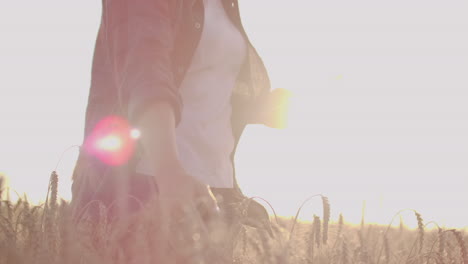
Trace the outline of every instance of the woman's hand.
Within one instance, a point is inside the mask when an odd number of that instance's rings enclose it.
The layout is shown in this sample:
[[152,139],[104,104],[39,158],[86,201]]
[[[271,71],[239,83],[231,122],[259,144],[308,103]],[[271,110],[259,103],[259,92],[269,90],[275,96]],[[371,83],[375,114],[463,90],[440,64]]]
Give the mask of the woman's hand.
[[216,213],[216,203],[211,193],[206,185],[200,182],[186,172],[181,165],[178,156],[175,139],[175,123],[173,111],[169,103],[159,103],[152,106],[144,113],[139,121],[138,126],[141,132],[140,140],[146,155],[154,166],[154,172],[155,182],[158,186],[160,203],[164,214],[166,218],[169,222],[174,222],[185,216],[188,210],[196,209],[204,221]]
[[291,97],[291,93],[289,90],[282,88],[278,88],[271,91],[266,100],[265,105],[262,112],[262,120],[264,120],[263,124],[269,127],[273,128],[277,128],[281,129],[287,127],[289,99]]
[[217,205],[212,194],[207,185],[200,182],[195,178],[187,173],[182,167],[177,160],[159,172],[155,180],[158,186],[159,193],[158,197],[164,214],[172,222],[180,221],[186,217],[190,217],[193,221],[194,214],[198,214],[203,222],[208,221],[217,214]]
[[[193,235],[198,234],[203,241],[210,237],[211,223],[218,219],[218,209],[213,196],[206,185],[200,182],[184,170],[176,159],[173,163],[166,163],[161,171],[157,173],[155,179],[158,189],[157,201],[159,206],[160,234],[160,239],[166,242],[169,247],[177,250],[178,252],[180,248],[194,247]],[[180,261],[181,264],[187,261]]]

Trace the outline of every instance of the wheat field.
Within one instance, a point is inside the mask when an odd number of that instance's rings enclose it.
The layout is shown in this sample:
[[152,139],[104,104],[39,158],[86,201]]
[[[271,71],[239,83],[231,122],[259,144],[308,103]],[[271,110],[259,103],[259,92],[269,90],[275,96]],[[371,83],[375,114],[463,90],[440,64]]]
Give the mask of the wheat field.
[[[118,221],[110,222],[106,215],[107,208],[98,203],[98,218],[93,220],[90,215],[85,212],[78,222],[74,222],[71,216],[69,203],[63,200],[58,201],[57,196],[58,175],[53,171],[50,181],[46,203],[39,205],[31,205],[25,197],[14,202],[7,198],[0,201],[0,264],[26,264],[85,263],[89,264],[126,263],[268,263],[277,264],[343,263],[381,264],[400,263],[468,264],[468,255],[465,243],[467,237],[462,230],[439,228],[435,222],[425,223],[421,215],[416,211],[412,210],[418,225],[416,230],[407,229],[400,217],[400,226],[366,224],[364,219],[360,226],[353,226],[345,223],[344,216],[340,215],[339,219],[330,219],[331,206],[327,197],[318,194],[309,199],[322,199],[322,215],[312,215],[309,222],[297,221],[297,217],[286,218],[271,215],[273,236],[264,230],[241,224],[228,226],[221,221],[216,220],[203,224],[196,215],[189,215],[177,223],[163,224],[157,214],[157,206],[148,205],[140,214]],[[429,229],[429,225],[437,227]]]

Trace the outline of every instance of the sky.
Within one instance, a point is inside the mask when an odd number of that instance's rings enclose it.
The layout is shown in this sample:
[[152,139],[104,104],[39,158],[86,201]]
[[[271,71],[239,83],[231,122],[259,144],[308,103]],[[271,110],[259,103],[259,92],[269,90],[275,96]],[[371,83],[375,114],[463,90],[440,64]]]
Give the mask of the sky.
[[[279,215],[293,215],[306,198],[315,194],[328,195],[332,208],[332,221],[342,212],[347,223],[359,223],[364,200],[366,221],[387,224],[399,210],[410,208],[420,212],[425,221],[434,221],[449,227],[468,226],[468,103],[468,2],[459,0],[330,1],[304,0],[239,0],[243,22],[250,39],[262,57],[269,72],[273,88],[286,88],[294,93],[290,106],[288,128],[280,130],[258,125],[249,125],[243,134],[236,156],[236,171],[241,187],[247,195],[261,197],[269,201]],[[82,144],[85,107],[90,83],[93,48],[101,13],[101,0],[63,1],[54,0],[32,1],[0,1],[0,132],[0,173],[9,177],[11,187],[20,194],[25,193],[34,201],[45,200],[50,173],[56,169],[60,177],[59,196],[70,199],[71,174],[78,152],[75,146]],[[304,208],[300,215],[301,219],[312,219],[313,214],[321,215],[321,201],[313,198]],[[402,214],[405,222],[411,226],[416,221],[409,211]]]

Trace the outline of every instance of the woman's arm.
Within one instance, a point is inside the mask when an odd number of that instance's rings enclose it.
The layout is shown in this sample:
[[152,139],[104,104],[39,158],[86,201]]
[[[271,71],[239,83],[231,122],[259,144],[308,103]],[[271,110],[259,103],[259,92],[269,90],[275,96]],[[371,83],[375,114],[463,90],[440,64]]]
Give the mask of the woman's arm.
[[165,213],[170,214],[170,218],[179,219],[184,215],[184,211],[188,208],[197,208],[202,218],[206,219],[213,216],[217,211],[217,207],[213,197],[206,185],[200,182],[186,172],[181,165],[179,161],[175,140],[175,121],[173,111],[168,103],[157,103],[148,107],[139,120],[139,126],[141,130],[141,139],[146,155],[150,156],[156,172],[155,178],[159,191],[159,197],[162,202],[161,205]]
[[135,124],[143,113],[152,105],[158,102],[167,102],[171,107],[174,113],[175,125],[180,121],[180,115],[182,104],[180,96],[174,82],[174,77],[172,73],[172,63],[171,56],[174,45],[175,34],[173,27],[174,20],[171,0],[103,0],[103,9],[102,26],[108,54],[114,74],[114,78],[120,104],[128,106],[126,110],[130,123]]
[[215,204],[206,186],[185,173],[179,163],[175,141],[175,128],[180,120],[182,103],[172,73],[172,62],[171,55],[174,47],[175,35],[173,27],[174,21],[173,13],[170,7],[174,0],[103,0],[103,26],[120,103],[128,106],[127,116],[131,124],[137,126],[141,131],[141,139],[145,151],[157,168],[155,177],[159,190],[159,197],[163,202],[164,211],[173,217],[180,216],[183,207],[192,205],[198,200],[202,199],[209,208],[215,208]]
[[[142,115],[136,126],[140,129],[141,135],[139,139],[140,140],[146,155],[151,158],[155,171],[160,172],[164,171],[168,167],[181,166],[178,163],[178,156],[175,138],[175,120],[172,108],[168,103],[162,102],[149,106]],[[157,179],[159,180],[165,180],[164,179]]]

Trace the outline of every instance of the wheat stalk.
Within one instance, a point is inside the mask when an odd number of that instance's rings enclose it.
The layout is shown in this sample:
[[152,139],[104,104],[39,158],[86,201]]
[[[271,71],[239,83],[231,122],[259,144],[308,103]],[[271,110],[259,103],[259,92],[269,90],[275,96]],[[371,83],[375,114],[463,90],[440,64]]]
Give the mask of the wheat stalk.
[[321,221],[319,217],[315,215],[314,216],[313,225],[314,227],[315,241],[317,248],[320,248],[321,244]]
[[5,179],[3,175],[0,175],[0,206],[3,198],[3,194],[5,182]]
[[328,197],[322,196],[323,218],[323,239],[322,241],[324,245],[326,245],[328,240],[328,235],[330,216],[330,205]]
[[388,235],[385,235],[383,239],[384,245],[384,253],[385,261],[386,263],[390,263],[390,259],[391,253],[390,245],[388,237]]
[[342,243],[341,259],[341,263],[344,264],[348,264],[349,262],[349,254],[348,245],[346,237],[344,237]]
[[50,213],[54,214],[56,210],[57,206],[58,188],[58,175],[56,171],[53,171],[50,177],[50,191],[51,189],[50,201],[49,205],[50,209]]
[[464,239],[463,238],[462,233],[454,229],[450,230],[449,231],[455,236],[459,249],[460,247],[460,252],[463,264],[468,264],[468,254]]
[[418,212],[415,211],[415,215],[417,220],[418,228],[418,233],[419,249],[419,253],[421,253],[423,249],[424,243],[424,225],[423,220],[421,216]]
[[337,237],[338,238],[340,237],[343,231],[344,222],[344,218],[342,214],[340,212],[338,224]]
[[333,245],[333,249],[335,249],[338,244],[339,241],[341,237],[343,232],[344,220],[342,213],[340,213],[339,216],[338,225],[337,229],[336,238]]
[[309,233],[307,246],[308,248],[307,254],[308,262],[310,263],[314,262],[313,261],[315,250],[315,232],[316,226],[315,222],[315,218],[314,216],[314,221],[309,227]]
[[363,230],[365,225],[365,217],[366,205],[366,201],[363,201],[362,205],[361,214],[361,230]]
[[438,247],[437,258],[438,264],[444,264],[444,260],[445,242],[445,233],[442,228],[439,227],[438,230]]
[[308,201],[312,200],[314,198],[319,196],[323,197],[323,195],[319,194],[315,195],[313,195],[309,197],[305,200],[303,201],[301,205],[298,209],[294,218],[293,219],[293,223],[289,232],[290,235],[289,240],[291,240],[294,233],[295,225],[296,227],[297,220],[302,209]]

